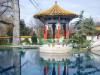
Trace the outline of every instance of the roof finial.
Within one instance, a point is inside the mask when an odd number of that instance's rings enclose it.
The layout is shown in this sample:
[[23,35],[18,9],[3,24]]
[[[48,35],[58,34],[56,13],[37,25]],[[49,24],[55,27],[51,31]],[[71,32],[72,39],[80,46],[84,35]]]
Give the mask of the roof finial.
[[57,0],[55,2],[55,4],[57,4]]

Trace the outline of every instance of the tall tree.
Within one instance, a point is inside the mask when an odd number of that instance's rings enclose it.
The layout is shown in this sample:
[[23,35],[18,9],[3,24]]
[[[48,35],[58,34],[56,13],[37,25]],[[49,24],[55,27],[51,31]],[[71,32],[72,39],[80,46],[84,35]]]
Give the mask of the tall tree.
[[35,32],[34,30],[34,32],[31,39],[32,39],[32,44],[37,44],[37,36]]
[[[75,32],[72,34],[71,35],[69,39],[69,43],[72,44],[73,48],[73,50],[77,50],[78,54],[78,56],[76,60],[77,64],[77,71],[76,75],[82,75],[80,74],[84,75],[81,73],[80,67],[82,66],[80,65],[81,63],[80,59],[81,61],[80,52],[82,50],[84,50],[84,47],[88,54],[88,52],[89,48],[91,44],[91,41],[87,40],[86,36],[87,38],[87,34],[91,33],[92,35],[94,33],[95,29],[95,25],[92,19],[93,18],[83,18],[83,11],[82,13],[79,17],[79,22],[78,20],[75,24]],[[89,54],[88,55],[89,57]]]
[[22,36],[26,34],[26,30],[25,29],[26,25],[24,21],[25,20],[20,20],[20,35]]
[[78,20],[75,24],[75,25],[74,29],[75,27],[75,32],[72,34],[71,35],[69,39],[69,43],[70,43],[74,46],[72,47],[76,46],[77,48],[81,47],[79,48],[84,47],[90,46],[90,40],[89,42],[86,38],[87,34],[91,34],[92,35],[95,31],[95,24],[92,19],[93,18],[84,18],[83,16],[83,12],[79,17],[79,22]]
[[31,34],[31,32],[33,32],[32,28],[30,28],[27,26],[26,25],[24,20],[20,20],[20,36],[27,36]]

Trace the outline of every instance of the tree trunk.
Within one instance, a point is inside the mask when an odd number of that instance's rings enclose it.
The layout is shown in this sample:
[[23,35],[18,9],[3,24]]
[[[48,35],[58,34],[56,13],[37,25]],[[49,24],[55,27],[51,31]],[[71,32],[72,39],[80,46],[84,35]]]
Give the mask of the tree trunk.
[[19,23],[20,17],[20,13],[19,0],[13,0],[12,7],[13,7],[14,17],[14,22],[13,35],[13,43],[14,45],[18,45],[20,42],[19,35],[20,37],[20,33],[19,29],[20,31]]

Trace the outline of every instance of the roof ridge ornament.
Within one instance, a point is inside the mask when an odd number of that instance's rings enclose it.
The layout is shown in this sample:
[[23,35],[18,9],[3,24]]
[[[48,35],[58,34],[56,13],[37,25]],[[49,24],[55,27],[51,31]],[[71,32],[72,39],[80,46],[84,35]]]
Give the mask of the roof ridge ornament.
[[55,2],[56,5],[58,3],[57,0]]
[[77,14],[71,11],[64,9],[58,5],[60,4],[56,2],[58,2],[58,0],[53,1],[56,3],[52,4],[54,5],[49,8],[34,15],[34,17],[38,17],[47,16],[52,16],[59,15],[57,16],[63,15],[67,16],[70,15],[68,16],[72,15],[73,17],[76,16],[74,17],[79,16]]

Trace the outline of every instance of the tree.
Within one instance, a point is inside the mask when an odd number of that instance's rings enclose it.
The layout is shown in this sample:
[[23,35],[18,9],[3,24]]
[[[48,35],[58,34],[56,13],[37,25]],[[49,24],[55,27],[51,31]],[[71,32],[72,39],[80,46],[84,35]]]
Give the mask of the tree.
[[44,30],[44,26],[43,22],[42,22],[38,19],[36,19],[32,18],[30,22],[30,26],[34,27],[33,28],[33,29],[37,35],[37,36],[39,39],[43,38]]
[[32,38],[31,37],[32,41],[32,44],[37,44],[37,36],[35,32],[34,31]]
[[91,34],[91,35],[95,32],[96,28],[95,30],[95,24],[92,19],[93,18],[83,18],[83,12],[79,17],[79,21],[76,22],[74,27],[75,31],[74,33],[70,35],[69,42],[70,43],[72,44],[73,48],[78,48],[79,50],[83,48],[88,48],[89,45],[90,47],[91,42],[90,41],[86,39],[87,35],[87,34]]
[[31,28],[27,27],[24,20],[22,20],[24,19],[20,20],[20,35],[23,36],[27,36],[31,34],[32,31],[33,33],[33,30]]
[[24,21],[25,20],[20,20],[20,35],[22,36],[26,34],[26,30],[25,29],[26,25]]
[[[1,32],[0,36],[11,36],[9,44],[10,43],[12,43],[12,37],[13,33],[12,35],[13,29],[13,25],[14,27],[13,21],[13,17],[14,15],[12,9],[12,0],[0,0],[0,26],[2,26],[3,24],[4,28],[1,27],[0,28],[2,28],[2,30],[0,30],[0,34]],[[8,40],[6,39],[0,39],[1,41],[5,40]],[[2,31],[3,30],[6,30],[4,31],[3,32],[2,34]],[[6,42],[5,43],[5,44],[9,42],[8,41]],[[1,42],[1,43],[2,43],[3,42]]]
[[96,29],[95,28],[95,24],[92,18],[90,17],[91,18],[87,18],[83,19],[80,25],[81,25],[81,32],[86,34],[90,34],[90,35],[94,33],[95,33]]
[[[87,38],[87,34],[91,34],[92,35],[94,33],[95,29],[95,25],[92,19],[93,18],[83,18],[83,11],[79,17],[79,22],[78,20],[75,24],[75,28],[74,26],[75,32],[74,33],[70,35],[68,42],[68,43],[72,44],[73,48],[73,50],[76,50],[78,55],[78,56],[76,59],[77,66],[76,64],[77,69],[77,73],[74,75],[85,75],[83,74],[82,74],[80,69],[81,65],[79,65],[83,62],[81,62],[80,51],[85,49],[87,52],[88,53],[89,48],[90,50],[91,41],[87,40],[86,36]],[[89,55],[90,54],[86,55],[89,56]]]

